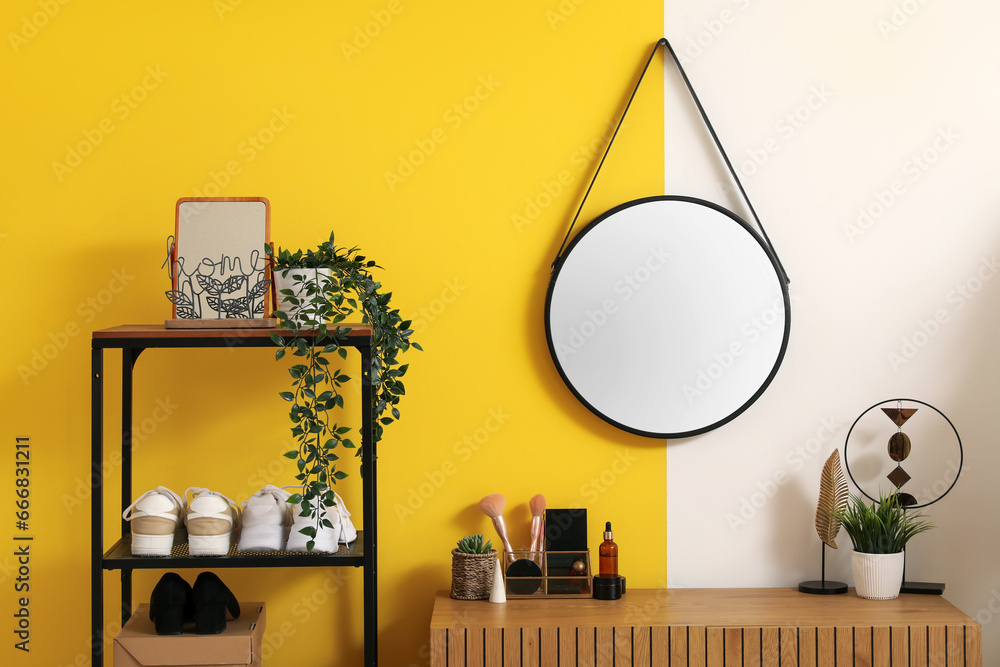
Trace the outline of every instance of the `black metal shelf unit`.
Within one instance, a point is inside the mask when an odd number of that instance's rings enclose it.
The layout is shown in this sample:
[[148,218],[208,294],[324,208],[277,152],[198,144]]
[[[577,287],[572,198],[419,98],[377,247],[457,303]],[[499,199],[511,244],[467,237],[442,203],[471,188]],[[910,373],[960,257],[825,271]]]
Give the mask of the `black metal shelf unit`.
[[[336,554],[303,554],[287,553],[267,554],[238,552],[234,548],[224,557],[189,557],[185,545],[177,545],[169,557],[137,557],[131,555],[129,523],[122,520],[122,537],[108,551],[104,550],[103,497],[103,475],[93,475],[91,550],[92,558],[92,641],[93,665],[99,667],[103,664],[104,642],[104,570],[120,570],[122,625],[132,614],[132,573],[133,569],[300,567],[362,567],[364,592],[364,665],[370,667],[377,666],[377,589],[376,524],[377,510],[375,448],[373,440],[371,327],[345,324],[352,329],[343,345],[359,350],[361,361],[361,412],[363,524],[356,541],[340,548]],[[123,512],[132,502],[132,421],[134,366],[141,353],[148,348],[213,348],[274,347],[268,329],[168,329],[161,325],[128,325],[93,332],[92,344],[92,470],[101,470],[104,454],[103,442],[104,386],[103,353],[105,349],[122,349],[122,426],[121,430],[122,486],[121,504]]]

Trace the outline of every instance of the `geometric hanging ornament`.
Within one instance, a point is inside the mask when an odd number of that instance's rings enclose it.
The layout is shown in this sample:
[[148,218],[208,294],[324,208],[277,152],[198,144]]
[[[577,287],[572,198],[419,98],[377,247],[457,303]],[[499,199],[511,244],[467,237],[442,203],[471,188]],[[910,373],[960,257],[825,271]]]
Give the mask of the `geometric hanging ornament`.
[[918,410],[915,408],[882,408],[882,410],[899,428]]

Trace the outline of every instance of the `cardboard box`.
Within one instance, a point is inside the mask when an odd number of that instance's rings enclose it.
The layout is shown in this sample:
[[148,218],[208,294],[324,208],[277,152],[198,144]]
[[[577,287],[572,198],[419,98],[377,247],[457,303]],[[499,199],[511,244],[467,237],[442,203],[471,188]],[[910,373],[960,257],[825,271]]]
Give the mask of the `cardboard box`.
[[185,633],[181,635],[157,636],[153,622],[149,618],[149,604],[140,604],[114,641],[114,667],[161,667],[174,666],[201,667],[259,667],[261,663],[261,649],[264,630],[266,625],[264,602],[240,602],[241,614],[239,619],[228,621],[225,632],[215,635],[195,635],[193,622],[185,625]]

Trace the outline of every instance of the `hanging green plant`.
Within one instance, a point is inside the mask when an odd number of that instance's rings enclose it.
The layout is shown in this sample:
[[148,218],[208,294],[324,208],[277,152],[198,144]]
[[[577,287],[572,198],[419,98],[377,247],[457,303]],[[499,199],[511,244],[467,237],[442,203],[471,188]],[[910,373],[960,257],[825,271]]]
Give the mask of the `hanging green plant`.
[[270,336],[279,347],[274,358],[281,360],[288,352],[297,359],[288,369],[292,382],[291,390],[279,393],[290,404],[291,431],[298,448],[283,454],[297,463],[297,478],[304,490],[288,500],[300,507],[300,516],[312,516],[313,523],[300,531],[311,538],[306,547],[310,552],[320,526],[334,527],[326,517],[327,509],[336,505],[332,485],[348,475],[337,468],[339,446],[360,450],[347,436],[351,428],[337,424],[335,414],[344,404],[340,388],[352,378],[330,364],[336,354],[342,361],[348,356],[344,344],[350,329],[342,324],[353,316],[372,327],[372,382],[373,444],[381,441],[385,427],[400,418],[399,401],[406,391],[402,380],[409,366],[399,362],[399,355],[412,347],[422,349],[411,339],[410,320],[404,320],[391,304],[392,292],[381,293],[381,285],[370,271],[382,268],[359,253],[357,246],[349,249],[336,246],[333,233],[315,249],[290,251],[265,245],[275,281],[288,281],[279,291],[277,317],[281,331]]

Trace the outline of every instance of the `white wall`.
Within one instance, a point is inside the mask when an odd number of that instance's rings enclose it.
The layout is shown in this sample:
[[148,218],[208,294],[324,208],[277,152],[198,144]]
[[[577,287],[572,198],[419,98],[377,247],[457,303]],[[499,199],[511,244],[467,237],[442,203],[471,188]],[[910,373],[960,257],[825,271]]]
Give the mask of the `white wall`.
[[[996,166],[1000,135],[1000,44],[996,37],[1000,6],[987,2],[916,0],[845,0],[836,4],[792,0],[682,0],[665,3],[665,34],[679,54],[791,278],[792,322],[788,352],[773,384],[745,414],[711,434],[667,443],[668,585],[682,587],[790,586],[819,576],[820,546],[812,524],[822,463],[834,448],[842,449],[853,419],[874,403],[901,395],[933,404],[953,421],[964,441],[965,465],[954,491],[926,511],[939,528],[910,544],[908,579],[946,582],[945,597],[984,625],[984,665],[1000,664],[1000,546],[997,482],[1000,460],[995,400],[1000,368],[1000,265],[1000,190]],[[673,66],[666,67],[666,193],[703,196],[743,214],[740,202],[727,194],[725,173],[706,138]],[[838,552],[828,552],[827,576],[850,582],[849,539],[842,533]]]

